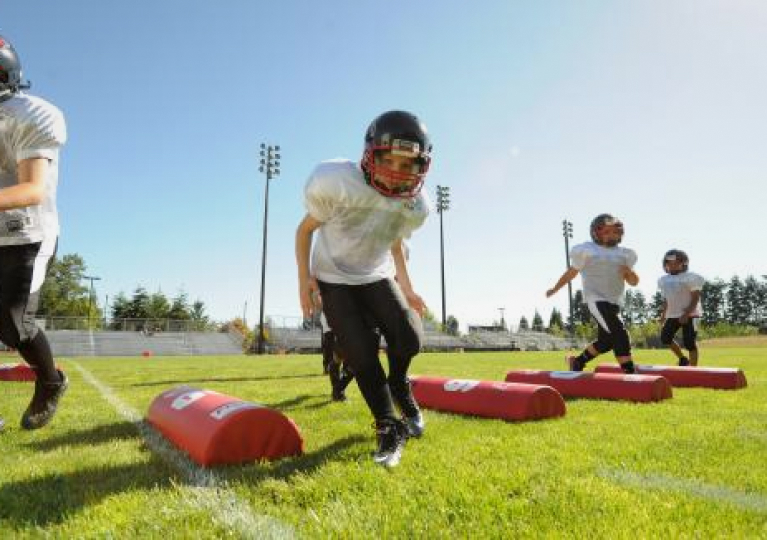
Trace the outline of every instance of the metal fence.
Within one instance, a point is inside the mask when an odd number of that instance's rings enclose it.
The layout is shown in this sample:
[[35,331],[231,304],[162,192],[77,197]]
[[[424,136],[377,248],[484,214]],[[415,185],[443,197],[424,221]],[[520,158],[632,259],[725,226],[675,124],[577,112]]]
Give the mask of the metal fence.
[[42,328],[48,330],[104,330],[138,332],[143,332],[149,334],[160,332],[191,332],[218,331],[218,324],[203,321],[163,319],[125,319],[103,318],[73,317],[48,317],[36,319],[37,324]]

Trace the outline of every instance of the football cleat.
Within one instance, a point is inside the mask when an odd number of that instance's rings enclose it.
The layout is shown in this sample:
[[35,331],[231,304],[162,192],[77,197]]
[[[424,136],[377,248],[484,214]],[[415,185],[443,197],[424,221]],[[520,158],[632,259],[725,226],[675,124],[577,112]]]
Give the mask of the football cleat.
[[29,430],[38,429],[48,424],[55,414],[57,410],[58,402],[67,390],[69,382],[67,377],[63,372],[59,370],[61,378],[60,382],[44,382],[37,378],[35,384],[35,392],[29,405],[22,417],[21,424],[22,428]]
[[423,435],[425,428],[425,421],[418,405],[412,393],[411,380],[405,379],[405,384],[394,384],[390,383],[390,390],[395,403],[401,412],[408,431],[408,435],[414,437],[419,437]]
[[574,356],[568,356],[566,360],[569,370],[570,371],[575,371],[579,372],[583,371],[586,363]]
[[399,465],[403,450],[407,440],[407,429],[405,425],[401,420],[393,419],[385,419],[375,423],[377,442],[377,450],[373,455],[373,459],[376,463],[389,468]]
[[678,365],[682,367],[690,366],[690,362],[688,358],[684,357],[683,357],[679,359]]
[[0,420],[0,431],[1,433],[4,429],[5,423],[3,419],[1,417]]

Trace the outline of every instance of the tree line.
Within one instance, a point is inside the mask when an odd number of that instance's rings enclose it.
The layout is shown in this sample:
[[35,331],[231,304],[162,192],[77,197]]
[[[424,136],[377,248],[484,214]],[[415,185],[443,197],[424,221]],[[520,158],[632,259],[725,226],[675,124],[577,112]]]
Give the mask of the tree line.
[[[47,272],[47,277],[40,292],[38,316],[42,318],[67,317],[77,317],[98,320],[105,318],[105,306],[100,305],[97,296],[92,294],[85,277],[87,269],[84,259],[79,254],[67,254],[60,257],[55,257],[50,261]],[[110,319],[168,319],[193,322],[207,325],[211,322],[205,312],[205,304],[199,300],[190,302],[186,293],[180,290],[175,297],[169,298],[161,291],[150,293],[142,286],[138,286],[130,297],[121,292],[113,298],[111,304],[108,308]]]

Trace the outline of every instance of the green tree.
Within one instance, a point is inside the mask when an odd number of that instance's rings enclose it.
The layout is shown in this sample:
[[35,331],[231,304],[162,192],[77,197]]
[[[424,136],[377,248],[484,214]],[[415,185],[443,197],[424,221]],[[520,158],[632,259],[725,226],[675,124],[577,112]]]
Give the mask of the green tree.
[[561,312],[557,308],[553,308],[550,317],[548,327],[549,332],[556,333],[561,331],[564,327],[563,318]]
[[591,315],[585,302],[583,294],[581,290],[576,290],[573,296],[573,317],[575,324],[583,324],[588,325],[591,321]]
[[[39,302],[38,313],[41,317],[87,317],[90,305],[90,289],[83,283],[86,267],[83,258],[77,254],[67,254],[60,258],[55,257],[50,261],[46,279],[41,289]],[[97,298],[93,298],[93,306],[94,312],[90,314],[100,319]]]
[[538,332],[543,332],[544,330],[543,320],[539,312],[536,310],[533,317],[532,322],[532,330]]
[[711,326],[725,321],[725,305],[726,299],[725,292],[727,286],[725,282],[718,278],[711,281],[706,281],[703,286],[701,291],[702,323],[707,326]]
[[529,330],[529,323],[526,317],[525,316],[521,316],[518,327],[520,331],[525,331]]
[[191,310],[188,301],[188,296],[184,291],[180,291],[172,300],[168,314],[168,318],[174,320],[188,320],[191,316],[190,312]]
[[169,318],[170,308],[171,307],[167,299],[162,292],[158,291],[148,297],[146,304],[146,317],[152,319],[165,319]]
[[445,332],[450,335],[455,336],[459,335],[459,322],[453,315],[448,315],[446,321],[446,325]]
[[663,312],[663,308],[665,300],[660,290],[658,290],[654,294],[650,303],[648,307],[648,315],[650,319],[659,320]]
[[725,311],[727,320],[730,324],[742,325],[747,324],[749,319],[749,309],[748,302],[745,296],[744,284],[738,276],[733,276],[731,279],[727,288],[726,297],[727,302]]
[[754,326],[758,326],[762,319],[760,301],[760,292],[761,286],[754,276],[748,275],[743,282],[742,296],[741,301],[743,304],[742,309],[747,313],[746,318],[746,324]]

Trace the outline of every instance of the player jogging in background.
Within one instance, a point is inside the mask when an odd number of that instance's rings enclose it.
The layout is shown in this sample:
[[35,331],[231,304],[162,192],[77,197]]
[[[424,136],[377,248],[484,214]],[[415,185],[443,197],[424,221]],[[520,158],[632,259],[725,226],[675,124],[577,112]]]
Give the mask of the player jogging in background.
[[45,278],[48,262],[55,252],[59,228],[56,200],[59,152],[66,139],[65,121],[61,112],[47,101],[22,92],[30,85],[23,81],[20,61],[12,45],[0,35],[0,341],[17,351],[36,373],[35,391],[30,404],[22,416],[21,425],[24,429],[36,429],[45,426],[56,412],[58,402],[68,386],[67,376],[56,368],[47,338],[34,322],[41,287]]
[[582,277],[584,299],[598,326],[597,340],[586,347],[580,355],[568,358],[569,369],[573,371],[582,371],[588,362],[599,355],[612,350],[624,373],[635,373],[635,366],[632,359],[629,335],[620,317],[620,310],[623,303],[625,283],[635,287],[640,279],[633,270],[638,257],[633,250],[620,246],[624,233],[623,222],[609,214],[601,214],[592,220],[590,230],[592,241],[574,246],[570,252],[571,265],[562,275],[553,288],[546,292],[546,297],[551,297],[580,273]]
[[[429,212],[428,200],[421,189],[430,163],[431,144],[425,126],[415,115],[404,111],[389,111],[377,117],[367,129],[363,156],[360,163],[339,159],[323,162],[312,173],[305,187],[306,214],[296,232],[296,253],[301,307],[306,318],[317,308],[312,301],[313,293],[319,288],[324,313],[374,419],[377,441],[374,461],[389,468],[398,465],[408,436],[420,436],[424,430],[424,419],[412,394],[407,374],[412,359],[420,350],[422,331],[420,316],[426,305],[414,291],[408,274],[402,241],[423,224]],[[390,368],[387,377],[379,358],[379,337],[378,329],[386,342]]]
[[[664,299],[663,310],[661,317],[661,342],[669,347],[678,359],[679,366],[698,365],[699,354],[696,340],[698,321],[702,314],[700,299],[705,279],[699,275],[689,271],[689,258],[683,250],[673,249],[664,254],[663,267],[667,274],[659,279],[658,286]],[[683,347],[688,350],[689,358],[685,356],[679,345],[675,342],[674,338],[680,327],[682,331]]]

